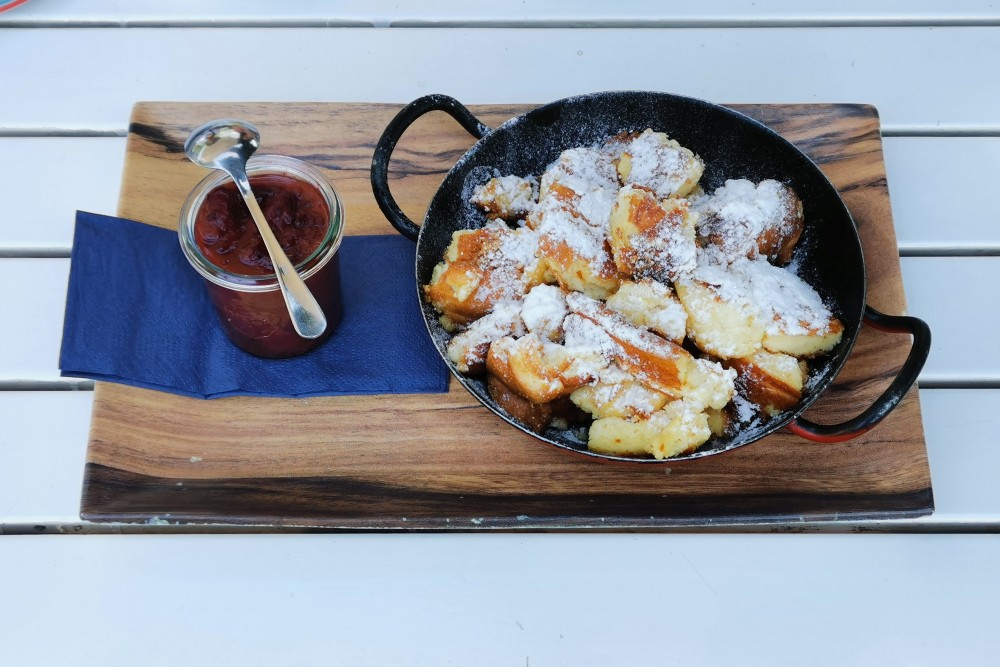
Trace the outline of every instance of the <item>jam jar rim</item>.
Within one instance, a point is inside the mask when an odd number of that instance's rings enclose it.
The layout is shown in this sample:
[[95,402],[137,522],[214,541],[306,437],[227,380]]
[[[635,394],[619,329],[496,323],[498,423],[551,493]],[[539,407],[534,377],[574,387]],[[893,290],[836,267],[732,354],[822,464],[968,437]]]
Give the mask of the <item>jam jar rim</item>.
[[[330,222],[325,235],[312,253],[293,266],[303,280],[308,279],[326,265],[338,250],[344,235],[344,210],[339,195],[320,170],[308,163],[288,156],[265,154],[251,157],[247,164],[248,177],[263,174],[280,174],[296,178],[312,185],[320,192],[328,206]],[[198,211],[208,194],[216,187],[231,180],[230,176],[222,170],[213,170],[192,189],[181,208],[178,235],[182,250],[189,262],[202,277],[224,288],[245,292],[276,292],[279,288],[276,273],[258,274],[243,274],[229,271],[211,262],[202,252],[195,239],[194,228]]]

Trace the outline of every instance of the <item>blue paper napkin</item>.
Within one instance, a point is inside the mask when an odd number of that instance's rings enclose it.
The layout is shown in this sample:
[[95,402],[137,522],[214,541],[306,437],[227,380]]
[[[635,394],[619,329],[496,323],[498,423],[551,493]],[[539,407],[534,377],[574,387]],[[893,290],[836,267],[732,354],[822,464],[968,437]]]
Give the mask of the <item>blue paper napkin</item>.
[[182,254],[175,232],[128,220],[77,211],[60,362],[61,375],[109,381],[197,397],[211,398],[241,395],[288,397],[445,392],[448,386],[448,371],[428,337],[416,296],[413,242],[399,236],[345,237],[339,251],[344,309],[342,322],[322,346],[302,356],[283,360],[260,359],[239,349],[224,335],[201,279]]

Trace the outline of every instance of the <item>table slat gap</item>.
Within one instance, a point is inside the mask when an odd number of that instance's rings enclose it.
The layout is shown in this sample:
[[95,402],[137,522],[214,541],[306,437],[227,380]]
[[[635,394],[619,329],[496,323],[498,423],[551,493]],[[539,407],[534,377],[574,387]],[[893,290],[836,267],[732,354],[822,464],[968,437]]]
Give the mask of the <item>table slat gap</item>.
[[522,19],[464,20],[403,19],[392,21],[388,27],[400,29],[428,28],[445,29],[743,29],[751,28],[770,29],[833,28],[902,28],[925,27],[1000,27],[1000,16],[974,16],[945,18],[934,16],[914,17],[856,18],[851,17],[811,18],[777,18],[745,16],[696,19],[669,19],[647,18],[623,19]]
[[5,392],[32,391],[94,391],[94,380],[76,380],[70,379],[60,380],[14,379],[12,380],[0,380],[0,391]]
[[83,137],[88,138],[127,137],[127,129],[117,128],[100,129],[87,127],[74,127],[70,126],[58,127],[21,127],[9,126],[0,128],[0,138],[78,138]]

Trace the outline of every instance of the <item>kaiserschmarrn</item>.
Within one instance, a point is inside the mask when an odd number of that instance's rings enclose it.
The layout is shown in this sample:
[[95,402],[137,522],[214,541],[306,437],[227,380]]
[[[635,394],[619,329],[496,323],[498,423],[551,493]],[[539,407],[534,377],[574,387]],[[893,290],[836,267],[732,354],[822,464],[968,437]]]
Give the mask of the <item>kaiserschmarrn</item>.
[[774,181],[729,180],[710,194],[699,183],[706,166],[700,157],[660,131],[620,133],[595,145],[569,148],[540,174],[500,175],[476,187],[470,201],[490,220],[481,228],[458,231],[423,291],[451,335],[447,355],[461,373],[487,376],[488,392],[503,410],[535,432],[586,426],[589,450],[615,456],[666,458],[691,453],[713,438],[727,437],[797,406],[808,383],[810,361],[829,353],[840,341],[844,327],[817,292],[788,266],[805,225],[802,202],[790,186]]

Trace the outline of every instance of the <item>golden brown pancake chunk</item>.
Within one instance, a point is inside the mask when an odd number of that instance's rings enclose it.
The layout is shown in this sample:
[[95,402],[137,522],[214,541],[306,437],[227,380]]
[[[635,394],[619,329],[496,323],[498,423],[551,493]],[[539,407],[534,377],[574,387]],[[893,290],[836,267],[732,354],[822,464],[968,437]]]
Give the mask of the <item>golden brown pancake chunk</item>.
[[730,267],[749,290],[761,313],[759,318],[764,324],[763,347],[772,352],[788,354],[792,356],[810,358],[830,351],[841,341],[844,325],[831,312],[815,289],[790,271],[770,264],[761,257],[756,260],[739,260]]
[[513,301],[505,301],[498,304],[491,313],[471,323],[468,328],[454,336],[447,345],[447,353],[449,358],[460,372],[472,375],[478,375],[486,371],[486,358],[491,342],[507,336],[523,336],[526,332],[521,317],[521,303]]
[[562,153],[559,159],[542,175],[539,203],[528,217],[527,225],[539,231],[539,254],[546,272],[546,279],[558,283],[565,289],[583,292],[595,298],[604,299],[618,289],[620,279],[606,240],[607,226],[617,187],[611,165],[594,149],[571,149]]
[[668,396],[642,384],[634,376],[614,364],[600,372],[598,382],[577,388],[569,397],[579,407],[596,418],[619,417],[627,419],[646,418],[663,407],[669,400]]
[[725,368],[717,362],[705,358],[695,359],[695,364],[687,374],[683,393],[684,399],[693,405],[700,406],[709,409],[719,410],[725,407],[733,397],[735,390],[736,371]]
[[624,148],[617,164],[618,174],[622,184],[640,186],[653,192],[659,198],[682,197],[694,190],[704,170],[704,164],[700,158],[691,151],[670,138],[664,133],[647,129],[628,143]]
[[695,451],[710,438],[712,434],[707,415],[699,408],[682,399],[667,404],[663,409],[644,419],[632,420],[616,417],[608,417],[595,420],[591,426],[588,439],[588,449],[600,453],[622,456],[636,456],[651,455],[659,460]]
[[493,342],[489,349],[486,362],[488,371],[517,393],[535,403],[545,403],[570,394],[576,389],[594,379],[587,369],[589,365],[569,354],[565,347],[546,341],[534,333],[517,339],[506,337]]
[[788,263],[804,227],[802,202],[791,188],[774,180],[766,180],[757,185],[745,179],[729,180],[710,196],[699,198],[694,205],[701,216],[697,224],[698,239],[703,246],[712,247],[729,263],[741,258],[753,259],[762,256],[773,262],[783,265]]
[[623,274],[636,280],[649,279],[665,282],[672,281],[680,274],[689,272],[696,267],[695,223],[698,215],[691,210],[687,201],[682,199],[657,200],[650,191],[626,185],[619,192],[611,213],[608,239],[616,267]]
[[502,219],[508,222],[524,219],[536,203],[538,196],[538,189],[537,182],[533,179],[509,175],[490,179],[487,183],[476,187],[470,201],[486,212],[489,217]]
[[442,314],[442,325],[450,332],[489,313],[497,303],[506,300],[520,300],[525,291],[541,281],[543,272],[537,259],[538,237],[534,231],[526,228],[513,230],[498,221],[476,230],[462,230],[455,232],[442,262],[435,267],[430,283],[424,287],[427,298]]
[[757,406],[765,414],[772,416],[789,409],[798,404],[802,397],[802,392],[807,375],[805,364],[791,356],[759,350],[750,358],[728,360],[728,365],[738,372],[737,385],[741,394]]
[[489,375],[487,379],[487,388],[490,395],[502,409],[537,433],[543,433],[550,425],[559,428],[567,428],[572,424],[578,423],[586,417],[566,397],[546,403],[535,403],[519,395],[495,376]]
[[718,263],[717,254],[701,253],[697,270],[675,282],[678,295],[688,314],[688,335],[701,350],[721,359],[746,358],[761,348],[798,357],[811,357],[828,352],[841,341],[844,326],[831,312],[817,292],[800,278],[784,268],[773,266],[762,257],[752,260],[741,258],[731,264]]
[[616,293],[607,299],[607,305],[637,326],[645,327],[680,345],[686,335],[687,314],[679,300],[671,289],[665,284],[651,280],[645,280],[640,282],[624,281]]
[[765,323],[761,321],[759,309],[741,281],[726,265],[712,263],[703,255],[696,271],[679,279],[675,284],[678,296],[688,315],[688,336],[700,350],[720,359],[736,358],[749,356],[761,347]]
[[672,342],[634,325],[602,303],[579,293],[569,293],[566,298],[570,311],[595,323],[606,333],[616,347],[613,353],[615,363],[625,370],[635,375],[642,384],[674,398],[682,395],[687,375],[695,367],[695,360],[686,350]]
[[591,225],[598,227],[605,226],[618,184],[614,167],[608,155],[595,148],[589,147],[578,147],[563,151],[558,159],[545,170],[540,178],[539,199],[548,196],[553,184],[560,184],[564,190],[556,195],[565,201],[570,202],[579,215]]

